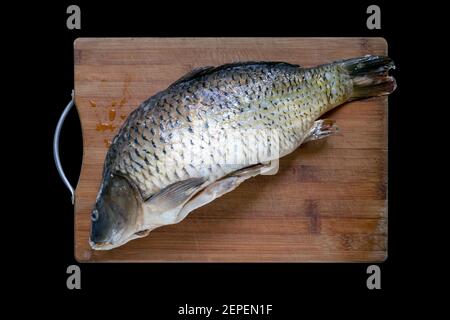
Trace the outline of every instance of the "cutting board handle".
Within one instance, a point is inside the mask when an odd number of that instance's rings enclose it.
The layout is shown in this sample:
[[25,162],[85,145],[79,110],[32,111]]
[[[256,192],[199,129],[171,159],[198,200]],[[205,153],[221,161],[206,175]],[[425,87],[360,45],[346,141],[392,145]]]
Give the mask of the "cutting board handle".
[[53,151],[54,159],[56,166],[58,172],[60,176],[64,183],[71,193],[71,199],[73,205],[74,203],[74,189],[68,180],[65,174],[61,164],[59,153],[59,142],[60,132],[62,128],[63,124],[68,113],[74,105],[74,93],[72,89],[72,98],[63,111],[59,119],[55,130],[53,142]]

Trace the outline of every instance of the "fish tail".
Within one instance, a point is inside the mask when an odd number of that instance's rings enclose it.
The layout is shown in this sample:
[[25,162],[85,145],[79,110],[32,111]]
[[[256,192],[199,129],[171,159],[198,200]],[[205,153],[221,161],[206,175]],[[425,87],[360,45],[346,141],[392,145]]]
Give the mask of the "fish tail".
[[340,62],[341,66],[349,73],[353,83],[353,88],[350,100],[370,97],[387,95],[393,92],[396,88],[396,82],[394,78],[388,75],[389,70],[395,69],[394,61],[386,56],[373,56],[369,55],[364,57],[354,58]]

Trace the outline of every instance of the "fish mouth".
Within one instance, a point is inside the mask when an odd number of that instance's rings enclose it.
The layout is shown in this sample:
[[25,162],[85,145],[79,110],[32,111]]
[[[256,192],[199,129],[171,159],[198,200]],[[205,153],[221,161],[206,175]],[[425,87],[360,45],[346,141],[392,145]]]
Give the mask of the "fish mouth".
[[130,241],[135,239],[140,238],[147,236],[152,229],[153,228],[146,228],[137,232],[136,232],[127,238],[122,241],[116,242],[118,243],[113,243],[108,241],[100,242],[95,242],[90,239],[89,238],[89,243],[92,249],[95,250],[109,250],[123,245]]
[[134,236],[136,236],[140,238],[140,237],[144,237],[148,235],[151,230],[152,229],[147,228],[145,229],[144,229],[140,231],[134,233]]
[[89,243],[92,249],[97,250],[108,250],[110,246],[114,245],[113,244],[107,241],[103,242],[93,242],[90,238]]
[[95,243],[95,246],[100,248],[101,247],[107,246],[108,245],[112,243],[106,242],[101,242],[99,243]]

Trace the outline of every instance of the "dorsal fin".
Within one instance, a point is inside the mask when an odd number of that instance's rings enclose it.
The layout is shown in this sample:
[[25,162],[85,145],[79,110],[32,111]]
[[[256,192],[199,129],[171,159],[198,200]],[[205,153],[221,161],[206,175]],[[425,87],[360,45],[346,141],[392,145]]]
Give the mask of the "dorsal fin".
[[250,66],[287,66],[299,68],[301,67],[300,65],[292,64],[284,62],[274,61],[248,61],[244,62],[238,62],[226,64],[219,66],[215,67],[214,70],[210,70],[211,72],[215,72],[239,67]]
[[298,68],[302,68],[300,65],[292,64],[284,62],[275,62],[259,61],[261,62],[253,61],[248,61],[246,62],[238,62],[221,65],[216,67],[212,66],[209,66],[196,68],[191,71],[183,76],[172,84],[169,86],[172,87],[181,83],[190,81],[201,77],[207,75],[220,71],[239,67],[250,66],[286,66]]
[[189,81],[195,78],[200,77],[205,74],[207,74],[209,70],[215,69],[217,67],[211,66],[207,66],[205,67],[201,67],[195,68],[191,71],[184,75],[180,78],[170,85],[170,87],[172,87],[180,83]]

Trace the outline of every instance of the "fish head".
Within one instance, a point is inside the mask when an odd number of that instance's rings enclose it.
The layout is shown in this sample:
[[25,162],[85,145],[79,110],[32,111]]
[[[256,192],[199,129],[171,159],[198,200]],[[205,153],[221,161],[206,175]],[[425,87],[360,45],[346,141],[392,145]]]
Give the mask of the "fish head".
[[140,237],[142,232],[140,228],[143,219],[142,208],[142,200],[138,189],[133,183],[121,175],[111,174],[103,183],[91,215],[91,225],[90,244],[93,249],[98,250],[107,250],[122,245],[131,240]]

